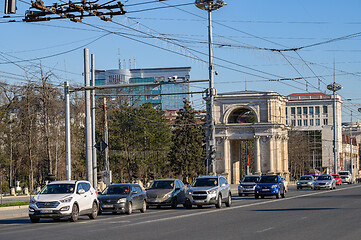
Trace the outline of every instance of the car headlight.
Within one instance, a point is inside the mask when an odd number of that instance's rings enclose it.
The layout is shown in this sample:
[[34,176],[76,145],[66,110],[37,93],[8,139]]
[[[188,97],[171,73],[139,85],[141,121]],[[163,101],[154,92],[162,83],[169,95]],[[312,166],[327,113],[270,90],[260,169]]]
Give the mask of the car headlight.
[[301,182],[297,182],[297,185],[301,184],[299,183]]
[[72,198],[73,197],[70,197],[60,200],[61,203],[67,203],[71,202]]
[[122,198],[118,200],[117,203],[124,203],[128,200],[126,198]]
[[172,195],[172,193],[167,193],[169,194],[165,194],[163,198],[166,199],[170,198]]
[[330,185],[332,183],[330,182],[326,182],[326,185]]
[[187,193],[188,195],[192,195],[192,191],[188,191]]
[[36,202],[37,201],[33,198],[30,200],[30,204],[35,204]]
[[123,203],[127,202],[127,199],[126,198],[122,198],[118,200],[117,203]]
[[277,185],[272,185],[271,188],[277,188],[279,186]]
[[212,190],[208,191],[208,194],[216,194],[217,192],[217,190]]

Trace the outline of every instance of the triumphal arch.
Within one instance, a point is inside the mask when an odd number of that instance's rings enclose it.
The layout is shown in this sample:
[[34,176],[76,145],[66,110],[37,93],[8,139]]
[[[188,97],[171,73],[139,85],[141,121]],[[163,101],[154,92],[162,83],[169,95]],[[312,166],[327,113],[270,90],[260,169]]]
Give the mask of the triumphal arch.
[[287,99],[277,93],[273,92],[240,91],[236,92],[223,93],[215,95],[215,108],[216,152],[215,170],[217,174],[225,175],[230,183],[237,183],[247,172],[255,174],[279,174],[288,177],[288,128],[286,124],[286,105]]

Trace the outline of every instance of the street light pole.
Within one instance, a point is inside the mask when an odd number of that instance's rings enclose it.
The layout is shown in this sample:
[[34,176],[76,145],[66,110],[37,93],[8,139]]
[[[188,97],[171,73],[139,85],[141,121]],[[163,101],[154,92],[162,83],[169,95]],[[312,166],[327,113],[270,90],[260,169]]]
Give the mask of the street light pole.
[[[207,164],[206,168],[207,174],[211,173],[216,174],[215,163],[215,125],[214,102],[214,97],[215,93],[214,84],[213,54],[212,26],[212,14],[211,14],[213,10],[217,10],[225,5],[225,1],[224,3],[223,0],[196,0],[195,5],[199,8],[208,12],[208,37],[209,59],[209,86],[207,106],[207,131],[206,138],[207,136],[206,145],[206,156]],[[211,171],[209,169],[211,165]]]
[[337,120],[336,115],[336,91],[340,90],[342,88],[340,84],[335,83],[335,81],[331,84],[327,85],[327,89],[333,92],[333,147],[334,165],[334,173],[337,174],[338,168],[337,163],[338,165],[338,150],[336,144],[336,129],[337,123],[336,125]]

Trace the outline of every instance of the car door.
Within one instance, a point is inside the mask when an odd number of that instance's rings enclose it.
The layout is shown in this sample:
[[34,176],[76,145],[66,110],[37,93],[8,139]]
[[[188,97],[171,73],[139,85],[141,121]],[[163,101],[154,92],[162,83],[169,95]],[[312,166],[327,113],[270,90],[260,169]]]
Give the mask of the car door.
[[131,188],[132,189],[131,192],[132,190],[131,195],[132,193],[131,198],[131,200],[133,205],[133,209],[139,209],[139,204],[140,206],[139,201],[140,201],[139,196],[140,193],[137,191],[136,186],[133,185]]
[[87,196],[86,192],[81,194],[79,192],[80,190],[84,190],[85,191],[84,187],[85,187],[83,183],[81,182],[79,182],[77,186],[76,193],[77,201],[76,199],[77,204],[78,202],[79,212],[86,210],[84,209],[87,209]]
[[225,178],[224,177],[220,177],[220,184],[222,199],[227,199],[228,197],[229,192],[228,185],[228,184]]
[[177,180],[179,188],[180,189],[178,195],[178,201],[179,203],[183,203],[185,202],[186,188],[184,184],[179,180]]

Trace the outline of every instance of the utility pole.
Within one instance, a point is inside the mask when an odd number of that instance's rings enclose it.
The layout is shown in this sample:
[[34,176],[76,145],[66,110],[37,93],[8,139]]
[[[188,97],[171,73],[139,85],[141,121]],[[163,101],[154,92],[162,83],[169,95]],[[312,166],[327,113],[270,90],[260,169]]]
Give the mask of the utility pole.
[[69,83],[67,80],[64,84],[64,88],[65,108],[65,142],[66,162],[66,180],[71,180],[71,147],[70,128],[70,100]]
[[[92,142],[91,121],[90,90],[85,90],[85,139],[86,161],[87,175],[87,179],[93,186],[92,163]],[[90,86],[89,69],[89,49],[85,48],[84,51],[84,79],[85,87],[86,87]]]
[[[207,136],[206,149],[206,156],[207,164],[206,168],[207,174],[211,173],[216,174],[215,163],[215,124],[214,119],[215,121],[214,108],[214,97],[215,93],[214,84],[213,54],[212,29],[212,14],[211,14],[213,10],[217,10],[226,4],[222,0],[196,0],[195,5],[199,8],[208,12],[208,33],[209,67],[209,86],[207,106],[207,131],[206,138]],[[211,170],[208,169],[211,168]]]
[[337,129],[336,106],[336,96],[335,92],[341,89],[342,88],[340,84],[335,83],[335,78],[334,81],[332,84],[327,85],[327,89],[331,91],[333,91],[333,146],[334,164],[334,173],[337,174],[338,170],[338,160],[337,137]]
[[[104,141],[109,147],[108,140],[108,130],[107,113],[107,100],[105,96],[103,99],[104,121]],[[104,167],[106,172],[109,173],[110,169],[109,164],[109,148],[107,147],[104,151],[104,156],[105,158],[104,165],[105,163]]]
[[352,175],[352,179],[354,177],[353,174],[353,146],[352,131],[352,127],[353,123],[352,122],[352,111],[351,109],[351,114],[350,129],[350,161],[351,167],[350,171]]
[[[96,142],[95,133],[95,114],[96,114],[95,110],[96,106],[95,97],[95,90],[91,90],[91,114],[92,120],[91,118],[92,132],[92,157],[93,177],[93,185],[94,189],[97,189],[97,151],[95,146]],[[92,86],[95,87],[95,58],[94,54],[91,54],[91,76]]]

